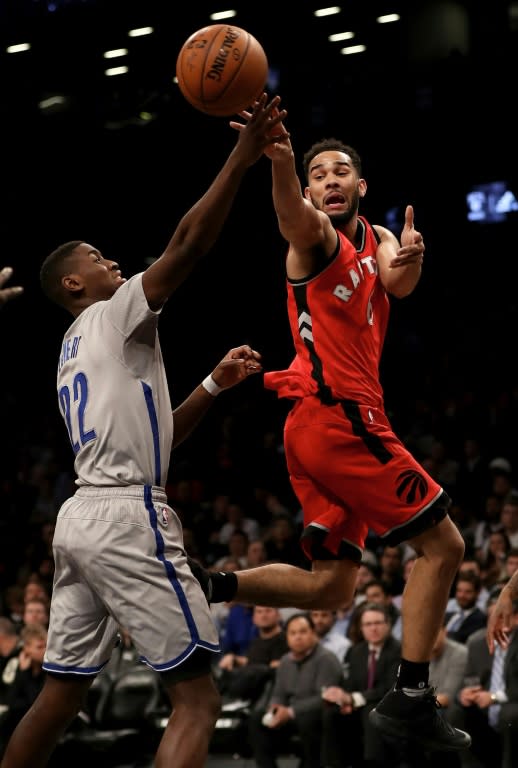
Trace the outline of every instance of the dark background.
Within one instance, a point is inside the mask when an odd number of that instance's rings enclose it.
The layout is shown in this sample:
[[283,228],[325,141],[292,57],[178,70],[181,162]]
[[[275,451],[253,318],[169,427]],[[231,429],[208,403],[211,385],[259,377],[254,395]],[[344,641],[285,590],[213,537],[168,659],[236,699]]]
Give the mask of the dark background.
[[[362,156],[369,190],[361,211],[375,223],[385,224],[388,210],[396,208],[399,228],[405,204],[414,204],[417,228],[424,233],[426,251],[423,278],[411,298],[395,303],[382,369],[388,407],[396,410],[422,395],[447,400],[450,393],[476,390],[489,400],[502,386],[515,387],[516,265],[517,213],[501,224],[467,223],[465,196],[472,184],[503,179],[518,194],[515,112],[517,42],[516,5],[506,0],[482,2],[343,2],[341,15],[317,20],[311,14],[319,3],[236,0],[232,3],[96,0],[0,1],[0,116],[3,137],[1,243],[0,263],[15,267],[12,283],[24,283],[26,294],[1,310],[3,435],[43,441],[59,420],[55,391],[55,374],[61,337],[70,319],[40,296],[38,270],[47,253],[66,239],[85,239],[119,262],[127,277],[161,254],[180,217],[209,185],[236,139],[226,120],[197,113],[183,98],[173,80],[177,53],[187,36],[210,21],[209,12],[235,7],[239,13],[228,22],[251,31],[263,44],[271,66],[271,92],[280,94],[289,113],[287,124],[299,159],[312,142],[331,135],[354,145]],[[175,404],[190,391],[230,347],[247,341],[263,353],[265,369],[288,365],[292,350],[286,318],[283,261],[285,245],[278,233],[271,200],[269,163],[266,159],[250,170],[218,245],[167,304],[161,322],[162,345]],[[231,396],[236,405],[250,397],[254,407],[244,409],[251,428],[282,416],[283,406],[275,403],[257,379]],[[128,46],[130,73],[119,78],[105,78],[104,49]],[[341,56],[341,43],[329,43],[327,34],[352,29],[368,51],[356,56]],[[66,95],[66,107],[43,113],[37,102],[57,92]],[[154,25],[154,36],[129,40],[127,29],[144,23]],[[390,25],[375,24],[377,13],[399,11],[402,20]],[[31,51],[13,56],[4,51],[9,44],[31,41]],[[141,112],[149,112],[153,120],[142,121]]]

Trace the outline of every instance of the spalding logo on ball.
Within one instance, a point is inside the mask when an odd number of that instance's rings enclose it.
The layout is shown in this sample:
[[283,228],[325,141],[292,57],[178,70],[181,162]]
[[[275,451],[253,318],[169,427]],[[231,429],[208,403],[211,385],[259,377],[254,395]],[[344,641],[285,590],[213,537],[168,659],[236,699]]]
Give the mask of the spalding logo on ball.
[[176,63],[176,74],[179,87],[186,100],[198,110],[213,116],[231,116],[251,107],[253,103],[264,91],[268,75],[268,61],[263,48],[256,38],[244,29],[229,24],[213,24],[205,27],[190,35],[181,48]]

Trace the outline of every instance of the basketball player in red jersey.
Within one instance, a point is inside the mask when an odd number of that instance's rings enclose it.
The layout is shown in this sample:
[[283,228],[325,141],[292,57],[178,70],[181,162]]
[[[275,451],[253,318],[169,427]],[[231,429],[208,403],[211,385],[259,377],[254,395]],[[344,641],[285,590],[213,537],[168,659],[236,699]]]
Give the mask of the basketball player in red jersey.
[[[447,512],[451,501],[441,487],[426,473],[394,433],[384,411],[378,368],[389,316],[389,295],[400,299],[411,293],[420,279],[424,248],[422,235],[414,229],[413,207],[407,206],[400,243],[387,228],[371,224],[357,211],[367,188],[357,151],[333,138],[316,143],[303,157],[307,185],[302,193],[290,139],[286,138],[267,147],[264,152],[272,160],[273,200],[282,236],[289,242],[286,262],[289,318],[296,354],[288,370],[265,373],[265,386],[295,402],[285,422],[285,451],[291,481],[304,513],[303,549],[313,565],[309,572],[284,564],[272,564],[231,574],[215,574],[211,579],[212,601],[233,599],[303,608],[335,608],[351,600],[367,532],[372,528],[387,545],[408,541],[419,555],[405,590],[402,607],[403,626],[402,661],[395,686],[370,715],[380,730],[401,739],[417,740],[423,747],[435,750],[461,750],[470,746],[469,734],[451,727],[438,711],[438,703],[428,680],[429,659],[444,615],[452,581],[464,554],[464,542]],[[231,126],[240,131],[244,125],[232,121]],[[252,118],[246,111],[240,115],[247,121]]]

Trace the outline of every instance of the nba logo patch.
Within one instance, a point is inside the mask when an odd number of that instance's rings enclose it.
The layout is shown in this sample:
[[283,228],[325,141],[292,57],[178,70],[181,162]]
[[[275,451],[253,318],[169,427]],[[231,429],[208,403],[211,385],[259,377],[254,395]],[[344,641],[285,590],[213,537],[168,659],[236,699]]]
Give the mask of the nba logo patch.
[[169,514],[167,508],[162,508],[161,513],[162,522],[163,526],[167,527],[168,526],[169,518]]

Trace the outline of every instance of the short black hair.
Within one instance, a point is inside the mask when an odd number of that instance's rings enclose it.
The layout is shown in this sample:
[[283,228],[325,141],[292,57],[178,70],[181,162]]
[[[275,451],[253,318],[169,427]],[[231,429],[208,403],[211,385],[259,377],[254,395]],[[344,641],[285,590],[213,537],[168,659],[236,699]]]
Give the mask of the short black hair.
[[352,146],[348,145],[337,139],[333,138],[327,138],[313,144],[304,155],[303,160],[303,168],[307,181],[309,178],[309,169],[312,159],[317,155],[325,151],[337,151],[345,153],[349,156],[356,171],[361,178],[362,174],[362,166],[361,159],[358,153]]
[[49,299],[64,307],[64,298],[65,298],[61,284],[61,279],[66,273],[65,265],[67,260],[73,252],[85,240],[73,240],[62,244],[49,254],[44,261],[40,270],[40,284],[44,293]]
[[287,631],[289,626],[294,620],[302,618],[306,620],[308,624],[313,631],[315,630],[315,625],[312,618],[309,613],[304,611],[300,611],[295,613],[290,616],[285,623],[285,631]]

